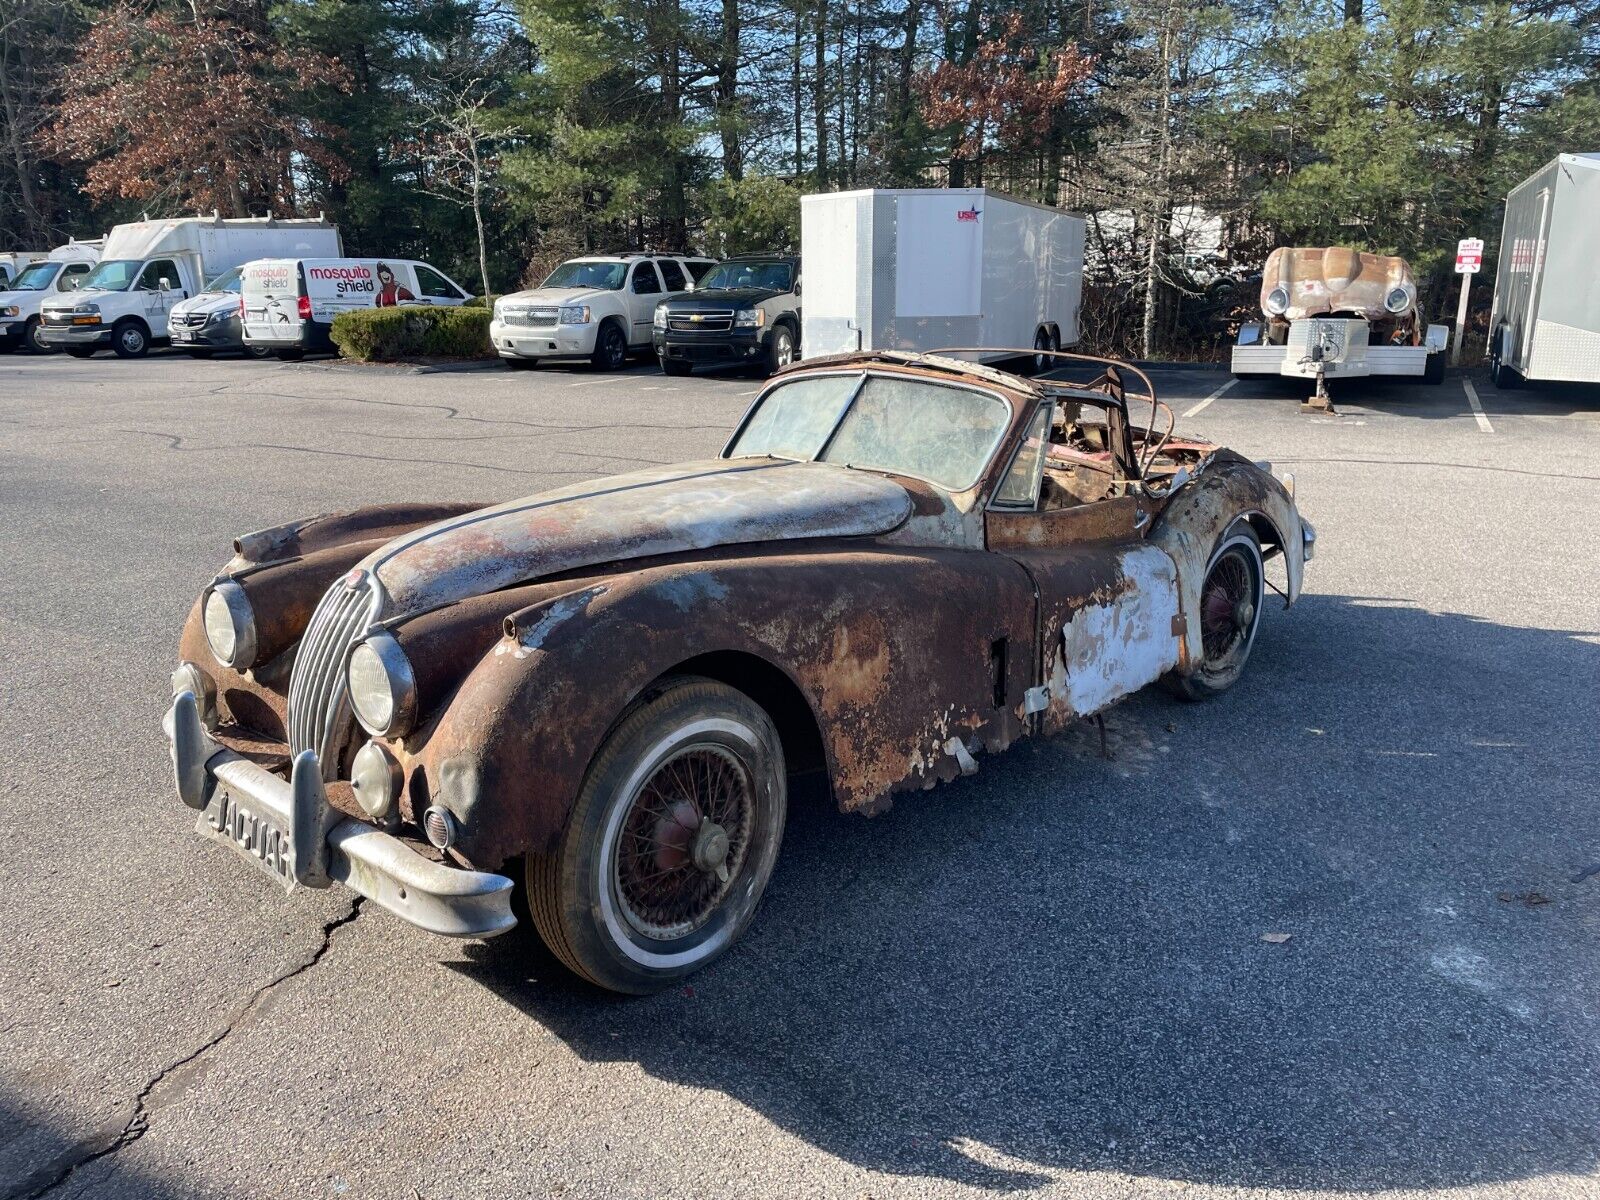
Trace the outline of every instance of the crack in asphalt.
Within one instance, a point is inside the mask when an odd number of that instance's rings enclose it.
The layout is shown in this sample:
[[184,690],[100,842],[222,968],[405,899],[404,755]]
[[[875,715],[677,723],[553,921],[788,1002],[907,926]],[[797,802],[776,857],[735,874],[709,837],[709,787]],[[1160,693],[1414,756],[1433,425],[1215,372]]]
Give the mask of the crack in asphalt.
[[[4,1193],[0,1200],[37,1200],[66,1183],[83,1167],[114,1154],[141,1139],[149,1130],[156,1092],[173,1074],[194,1063],[226,1040],[273,990],[316,966],[330,949],[334,932],[353,922],[361,912],[364,897],[355,895],[348,912],[324,924],[320,943],[311,955],[297,965],[282,972],[254,991],[241,1003],[218,1031],[194,1050],[163,1066],[134,1097],[134,1110],[124,1125],[110,1138],[80,1143],[67,1161],[54,1163],[22,1181],[16,1189]],[[53,1171],[49,1179],[38,1183],[38,1175]]]

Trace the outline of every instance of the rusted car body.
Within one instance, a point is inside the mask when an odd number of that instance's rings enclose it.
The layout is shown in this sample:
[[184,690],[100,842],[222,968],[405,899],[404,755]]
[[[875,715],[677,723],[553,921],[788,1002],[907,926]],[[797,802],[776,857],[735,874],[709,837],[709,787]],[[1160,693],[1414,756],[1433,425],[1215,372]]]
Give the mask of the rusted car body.
[[1236,679],[1258,627],[1267,561],[1281,561],[1285,602],[1294,602],[1315,540],[1285,483],[1230,450],[1173,436],[1171,414],[1149,388],[1125,395],[1125,367],[1098,360],[1088,383],[1030,380],[952,357],[879,353],[820,360],[780,373],[757,399],[720,458],[602,479],[496,505],[384,505],[247,535],[189,613],[167,721],[181,798],[200,812],[199,831],[240,848],[288,886],[343,882],[414,924],[451,936],[491,936],[513,925],[513,874],[525,871],[532,917],[547,942],[574,970],[618,991],[651,991],[723,951],[749,920],[777,850],[790,776],[818,771],[842,810],[877,813],[901,793],[955,778],[1022,737],[1059,730],[1162,677],[1195,697],[1222,690]]

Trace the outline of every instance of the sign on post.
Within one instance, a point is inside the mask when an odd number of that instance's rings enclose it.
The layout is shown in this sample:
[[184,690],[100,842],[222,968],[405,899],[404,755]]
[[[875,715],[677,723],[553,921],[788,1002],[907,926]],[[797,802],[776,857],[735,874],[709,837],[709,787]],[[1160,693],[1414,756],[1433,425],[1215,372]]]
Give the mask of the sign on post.
[[1463,238],[1458,241],[1455,270],[1462,278],[1454,335],[1450,351],[1450,364],[1454,366],[1459,364],[1462,341],[1464,336],[1471,276],[1481,271],[1484,242],[1478,238]]
[[1456,273],[1466,275],[1480,272],[1484,247],[1484,241],[1476,238],[1464,238],[1459,241],[1455,265]]

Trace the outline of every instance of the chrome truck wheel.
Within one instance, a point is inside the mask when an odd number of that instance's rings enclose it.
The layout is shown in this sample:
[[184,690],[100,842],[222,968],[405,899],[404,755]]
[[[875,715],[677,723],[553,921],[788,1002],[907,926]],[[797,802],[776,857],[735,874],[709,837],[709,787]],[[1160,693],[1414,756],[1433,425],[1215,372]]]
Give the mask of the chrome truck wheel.
[[624,718],[592,762],[558,848],[551,854],[529,856],[528,899],[535,925],[551,950],[577,973],[610,990],[642,994],[662,989],[713,961],[737,939],[753,917],[776,862],[786,811],[786,781],[781,743],[769,716],[743,693],[703,678],[674,680]]

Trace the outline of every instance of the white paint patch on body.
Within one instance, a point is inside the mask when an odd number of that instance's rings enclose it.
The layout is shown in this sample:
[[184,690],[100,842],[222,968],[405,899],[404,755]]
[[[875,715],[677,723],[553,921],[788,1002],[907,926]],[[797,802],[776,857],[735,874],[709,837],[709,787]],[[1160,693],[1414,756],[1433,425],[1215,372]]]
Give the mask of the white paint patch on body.
[[1119,554],[1119,567],[1129,586],[1119,595],[1102,604],[1092,604],[1078,611],[1062,630],[1062,660],[1051,688],[1077,715],[1086,716],[1153,682],[1178,663],[1179,638],[1173,631],[1174,619],[1179,613],[1176,568],[1171,558],[1157,546],[1141,545]]

